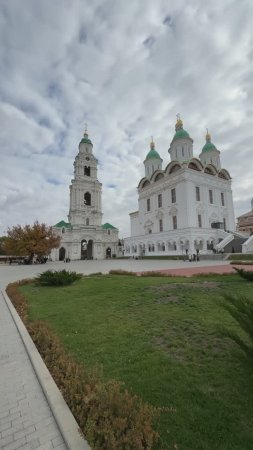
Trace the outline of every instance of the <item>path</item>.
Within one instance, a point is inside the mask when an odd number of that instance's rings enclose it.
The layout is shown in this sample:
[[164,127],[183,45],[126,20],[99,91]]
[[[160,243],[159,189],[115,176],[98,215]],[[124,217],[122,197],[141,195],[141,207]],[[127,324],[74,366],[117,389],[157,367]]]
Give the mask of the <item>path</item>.
[[0,446],[1,450],[13,450],[17,449],[28,450],[33,449],[48,450],[52,449],[59,450],[65,450],[67,449],[49,406],[46,400],[32,366],[20,336],[2,294],[0,294],[0,400]]

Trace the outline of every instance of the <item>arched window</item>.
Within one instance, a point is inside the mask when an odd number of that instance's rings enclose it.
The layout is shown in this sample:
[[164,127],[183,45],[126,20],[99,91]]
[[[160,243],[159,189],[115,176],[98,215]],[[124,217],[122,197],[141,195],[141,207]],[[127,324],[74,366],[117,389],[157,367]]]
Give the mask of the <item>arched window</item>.
[[84,195],[84,204],[88,206],[92,205],[91,204],[91,194],[88,192],[87,191]]
[[88,166],[84,166],[84,175],[89,176],[90,176],[90,167]]
[[89,225],[89,218],[86,218],[86,225]]

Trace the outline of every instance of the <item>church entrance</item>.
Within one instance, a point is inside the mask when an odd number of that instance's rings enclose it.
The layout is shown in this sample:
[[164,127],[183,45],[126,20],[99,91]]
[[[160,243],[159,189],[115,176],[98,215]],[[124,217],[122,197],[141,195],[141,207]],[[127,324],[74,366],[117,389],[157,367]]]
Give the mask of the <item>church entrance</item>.
[[83,239],[81,242],[81,258],[82,260],[89,259],[93,259],[93,241],[91,240],[90,239],[87,243],[87,240]]
[[65,259],[66,251],[64,247],[61,247],[59,250],[59,261],[63,261]]
[[111,249],[109,246],[106,250],[106,259],[110,259],[111,257]]

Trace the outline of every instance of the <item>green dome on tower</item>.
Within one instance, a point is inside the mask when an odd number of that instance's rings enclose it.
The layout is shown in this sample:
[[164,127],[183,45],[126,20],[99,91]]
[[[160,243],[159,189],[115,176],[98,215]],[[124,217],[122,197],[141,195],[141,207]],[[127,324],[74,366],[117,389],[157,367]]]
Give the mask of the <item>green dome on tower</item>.
[[173,143],[175,140],[189,138],[187,139],[191,139],[191,138],[189,134],[186,130],[183,129],[183,123],[181,119],[180,120],[180,116],[178,113],[177,117],[177,121],[175,126],[175,130],[176,132],[172,140]]
[[93,145],[91,141],[88,136],[87,127],[85,127],[85,131],[83,137],[80,142],[80,144],[84,143],[85,144],[89,144]]
[[209,134],[207,129],[206,138],[206,143],[203,147],[202,149],[202,153],[204,152],[208,152],[214,150],[218,151],[217,150],[216,146],[211,142],[211,137],[210,132]]
[[150,144],[150,150],[146,157],[146,159],[161,159],[159,154],[155,149],[155,144],[153,140],[153,137]]

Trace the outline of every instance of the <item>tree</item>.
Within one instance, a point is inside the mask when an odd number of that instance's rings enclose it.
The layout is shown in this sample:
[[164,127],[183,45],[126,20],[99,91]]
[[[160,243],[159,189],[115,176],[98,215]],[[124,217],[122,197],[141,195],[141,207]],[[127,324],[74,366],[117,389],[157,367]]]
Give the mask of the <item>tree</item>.
[[[241,348],[243,350],[253,358],[253,302],[251,298],[243,297],[242,296],[238,297],[231,295],[224,295],[224,307],[230,314],[238,324],[243,331],[245,336],[239,335],[235,332],[230,330],[225,331],[225,335],[229,337],[237,343]],[[248,339],[243,339],[246,335]]]
[[41,257],[48,255],[53,248],[59,247],[60,241],[60,237],[56,235],[52,227],[47,225],[43,223],[41,224],[36,220],[32,226],[28,225],[23,226],[19,225],[7,229],[7,236],[4,245],[5,252],[10,255],[21,256],[25,256],[28,258],[28,262],[32,262],[34,256]]
[[1,238],[0,236],[0,255],[6,255],[5,246],[5,242],[7,238],[6,236],[2,236]]

